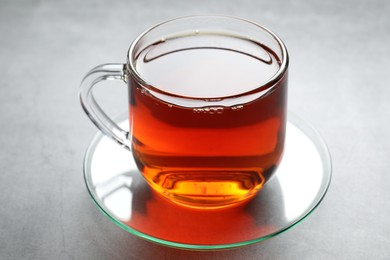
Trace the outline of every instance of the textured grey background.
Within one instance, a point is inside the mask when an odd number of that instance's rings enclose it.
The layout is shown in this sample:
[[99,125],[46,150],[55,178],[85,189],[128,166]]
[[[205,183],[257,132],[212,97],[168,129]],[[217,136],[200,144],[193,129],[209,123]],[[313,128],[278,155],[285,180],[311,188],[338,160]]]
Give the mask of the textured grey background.
[[[250,0],[232,1],[200,0],[196,1],[154,0],[132,1],[10,1],[0,0],[0,253],[0,259],[390,259],[390,175],[389,171],[390,143],[390,82],[389,78],[390,58],[390,1],[339,0],[323,1],[264,1]],[[320,131],[327,142],[333,158],[333,181],[327,196],[317,210],[298,226],[281,235],[263,242],[238,249],[216,252],[193,252],[167,248],[144,241],[127,233],[109,221],[93,204],[84,185],[82,167],[84,151],[97,130],[85,116],[78,102],[78,86],[85,73],[93,66],[108,62],[124,62],[127,48],[136,35],[155,23],[177,16],[202,13],[214,13],[238,16],[263,24],[273,30],[284,40],[290,52],[289,108],[311,123]],[[109,105],[126,105],[125,94],[120,87],[117,93],[105,101]]]

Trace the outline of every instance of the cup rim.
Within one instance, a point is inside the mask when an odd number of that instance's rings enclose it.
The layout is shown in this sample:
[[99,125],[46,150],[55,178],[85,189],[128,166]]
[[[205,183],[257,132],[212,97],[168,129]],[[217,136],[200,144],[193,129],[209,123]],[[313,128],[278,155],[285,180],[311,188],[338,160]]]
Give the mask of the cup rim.
[[[249,95],[273,88],[284,76],[287,72],[289,62],[289,58],[286,46],[280,38],[272,31],[264,26],[246,19],[227,15],[189,15],[187,16],[181,16],[164,21],[150,27],[136,37],[128,49],[126,65],[127,69],[134,77],[141,86],[146,89],[166,96],[194,100],[207,100],[211,99],[215,100],[237,98]],[[181,95],[162,90],[146,80],[137,70],[134,61],[130,58],[136,46],[143,37],[154,29],[170,22],[193,18],[225,18],[254,25],[268,34],[276,41],[280,48],[281,52],[281,62],[280,67],[276,73],[271,78],[254,89],[237,94],[227,96],[215,97],[196,97]]]

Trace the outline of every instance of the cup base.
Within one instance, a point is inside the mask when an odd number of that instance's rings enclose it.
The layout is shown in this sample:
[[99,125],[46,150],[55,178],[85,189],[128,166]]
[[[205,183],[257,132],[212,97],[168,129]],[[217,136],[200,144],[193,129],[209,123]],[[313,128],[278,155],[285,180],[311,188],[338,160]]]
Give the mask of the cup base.
[[207,169],[209,170],[185,171],[187,170],[177,171],[169,171],[161,172],[149,183],[154,190],[170,201],[187,207],[201,209],[213,209],[224,208],[236,205],[246,201],[253,197],[262,187],[264,183],[264,178],[261,173],[256,171],[224,170],[217,170]]

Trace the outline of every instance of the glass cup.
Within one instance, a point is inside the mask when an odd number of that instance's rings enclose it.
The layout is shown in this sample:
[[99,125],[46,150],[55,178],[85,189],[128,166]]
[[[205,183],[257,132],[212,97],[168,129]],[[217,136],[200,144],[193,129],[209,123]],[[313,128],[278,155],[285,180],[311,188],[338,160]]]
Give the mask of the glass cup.
[[[255,196],[267,181],[271,178],[282,158],[286,127],[287,82],[288,56],[285,45],[274,33],[260,25],[238,18],[222,16],[189,16],[166,21],[149,29],[136,38],[129,48],[126,64],[106,64],[95,67],[85,77],[81,84],[80,97],[83,108],[92,121],[103,133],[130,151],[140,172],[153,190],[174,203],[193,208],[208,209],[222,208],[240,204]],[[128,84],[129,102],[129,132],[122,129],[104,113],[93,96],[93,88],[99,82],[111,79],[120,80]]]

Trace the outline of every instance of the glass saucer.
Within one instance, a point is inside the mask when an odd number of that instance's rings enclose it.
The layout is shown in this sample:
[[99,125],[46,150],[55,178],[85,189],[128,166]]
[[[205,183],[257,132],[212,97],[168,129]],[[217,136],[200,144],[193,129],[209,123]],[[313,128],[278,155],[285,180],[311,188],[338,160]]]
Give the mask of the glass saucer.
[[[132,234],[150,241],[167,246],[186,249],[209,250],[238,247],[262,241],[279,234],[294,226],[311,213],[320,203],[327,191],[331,178],[331,160],[326,145],[316,130],[304,121],[289,113],[284,156],[281,163],[272,179],[268,181],[256,197],[246,204],[236,207],[218,210],[199,210],[186,208],[172,203],[153,192],[146,183],[135,165],[131,152],[123,148],[99,132],[93,139],[86,152],[84,163],[84,175],[87,188],[97,206],[109,219],[122,228]],[[124,129],[128,122],[125,116],[116,120]]]

